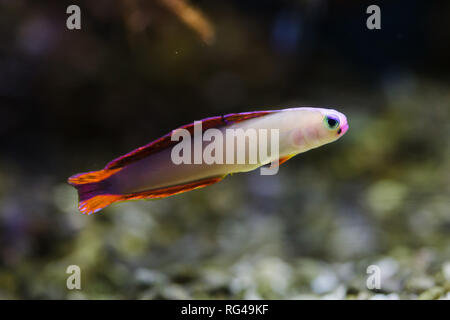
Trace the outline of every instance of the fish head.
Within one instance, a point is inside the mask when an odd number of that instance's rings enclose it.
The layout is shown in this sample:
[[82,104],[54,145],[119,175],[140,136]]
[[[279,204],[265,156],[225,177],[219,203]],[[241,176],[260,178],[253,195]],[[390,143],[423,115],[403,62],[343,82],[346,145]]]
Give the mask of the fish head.
[[335,141],[344,135],[347,131],[349,127],[347,119],[345,115],[337,110],[321,108],[298,108],[302,111],[299,116],[302,120],[294,131],[293,137],[294,143],[301,151],[308,150]]

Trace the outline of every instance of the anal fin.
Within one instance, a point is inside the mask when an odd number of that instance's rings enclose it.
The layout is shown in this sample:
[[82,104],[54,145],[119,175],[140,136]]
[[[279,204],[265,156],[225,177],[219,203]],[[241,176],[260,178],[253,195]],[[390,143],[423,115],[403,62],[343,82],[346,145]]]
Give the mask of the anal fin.
[[113,203],[131,200],[148,199],[155,199],[168,197],[177,194],[205,187],[216,183],[222,180],[226,176],[220,176],[200,180],[184,184],[172,186],[164,188],[149,190],[126,194],[105,194],[97,195],[80,202],[79,205],[79,210],[83,213],[88,215],[97,212]]
[[224,176],[215,177],[199,180],[192,182],[184,184],[172,186],[164,188],[156,189],[145,191],[125,195],[123,196],[127,198],[124,200],[146,199],[163,198],[177,194],[201,188],[217,183],[225,178],[225,174]]

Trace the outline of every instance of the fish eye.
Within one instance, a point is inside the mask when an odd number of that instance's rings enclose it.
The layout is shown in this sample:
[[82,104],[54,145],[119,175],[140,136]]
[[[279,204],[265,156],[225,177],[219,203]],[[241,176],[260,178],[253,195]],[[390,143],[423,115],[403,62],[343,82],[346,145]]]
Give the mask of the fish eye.
[[326,126],[329,130],[333,130],[337,128],[339,126],[339,122],[340,123],[338,118],[334,116],[330,115],[324,117],[324,122]]

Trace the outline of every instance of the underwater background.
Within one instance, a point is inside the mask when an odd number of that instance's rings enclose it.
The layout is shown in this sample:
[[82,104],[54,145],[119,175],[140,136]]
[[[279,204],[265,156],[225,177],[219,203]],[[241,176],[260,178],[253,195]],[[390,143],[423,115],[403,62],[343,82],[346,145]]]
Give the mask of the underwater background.
[[[450,298],[450,1],[238,1],[128,0],[60,1],[0,0],[0,299],[242,299],[425,299]],[[76,190],[65,182],[74,173],[101,169],[107,162],[191,121],[221,114],[301,106],[333,107],[346,114],[351,129],[336,142],[300,155],[283,164],[276,176],[261,176],[258,171],[234,175],[211,187],[155,201],[140,201],[117,204],[88,217],[78,212]],[[66,29],[66,7],[72,3],[81,6],[82,30]],[[382,30],[367,30],[367,5],[380,5]],[[81,269],[81,290],[67,290],[67,266],[78,265]],[[376,265],[381,272],[381,289],[371,290],[367,288],[368,266]]]

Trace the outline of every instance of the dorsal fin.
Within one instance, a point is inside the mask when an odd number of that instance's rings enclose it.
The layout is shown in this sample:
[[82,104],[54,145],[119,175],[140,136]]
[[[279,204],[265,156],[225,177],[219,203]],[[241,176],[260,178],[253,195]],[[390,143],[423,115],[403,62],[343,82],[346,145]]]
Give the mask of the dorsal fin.
[[[144,146],[138,148],[108,163],[104,169],[107,170],[121,168],[132,163],[140,160],[156,152],[172,146],[178,143],[178,141],[172,141],[171,136],[174,130],[173,131],[169,133],[156,140],[155,140]],[[274,111],[261,111],[227,114],[227,115],[208,118],[201,120],[202,124],[202,132],[210,128],[215,128],[263,116],[278,111]],[[182,126],[175,130],[182,129],[187,129],[192,135],[194,131],[194,123]]]

